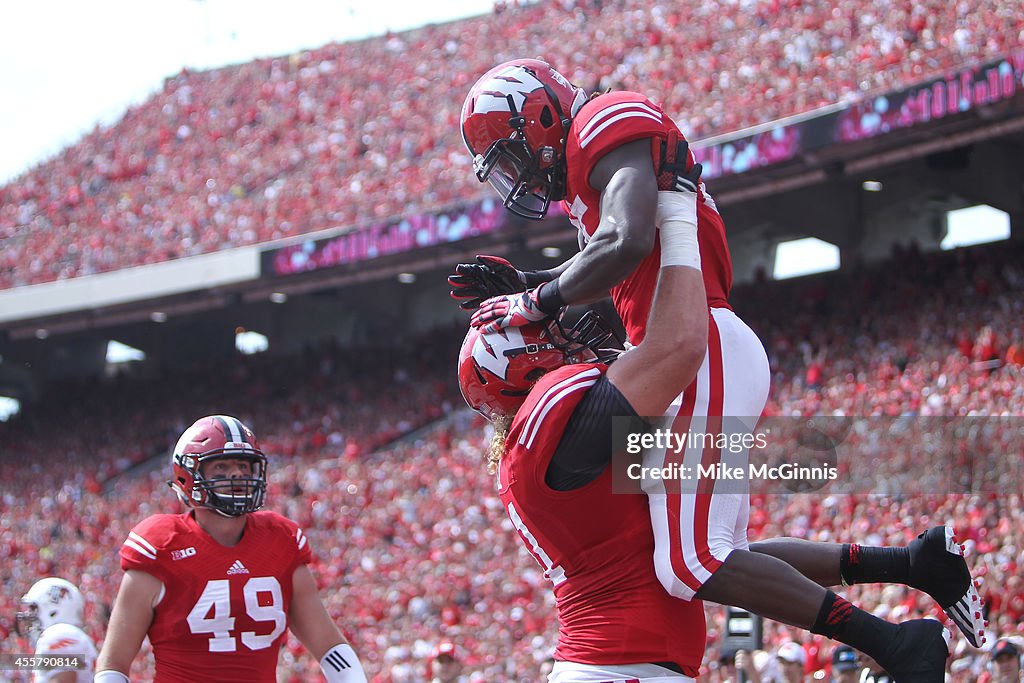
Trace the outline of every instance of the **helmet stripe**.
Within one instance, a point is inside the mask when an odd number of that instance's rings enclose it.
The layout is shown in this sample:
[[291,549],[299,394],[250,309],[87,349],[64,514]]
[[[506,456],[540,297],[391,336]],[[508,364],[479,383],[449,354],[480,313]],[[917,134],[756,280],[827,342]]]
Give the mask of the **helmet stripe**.
[[221,422],[229,442],[239,443],[246,442],[244,435],[244,431],[241,427],[241,423],[235,418],[228,416],[223,416],[219,415],[215,417]]

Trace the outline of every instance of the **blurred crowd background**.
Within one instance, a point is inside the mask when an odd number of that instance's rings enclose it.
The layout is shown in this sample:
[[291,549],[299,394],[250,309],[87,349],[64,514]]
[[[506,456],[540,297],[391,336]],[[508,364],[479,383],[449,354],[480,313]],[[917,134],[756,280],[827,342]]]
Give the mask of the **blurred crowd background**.
[[[919,82],[955,66],[990,60],[1024,43],[1024,14],[1016,0],[728,0],[670,4],[639,0],[501,3],[488,16],[167,79],[163,91],[0,189],[0,289],[48,282],[436,209],[482,196],[458,133],[459,107],[471,82],[494,63],[520,56],[542,56],[587,89],[635,88],[662,102],[692,138],[708,136]],[[465,328],[460,324],[415,337],[396,335],[364,349],[317,344],[292,357],[242,356],[138,378],[126,373],[98,381],[67,381],[0,429],[0,651],[25,650],[13,627],[18,597],[39,577],[56,574],[79,584],[87,600],[87,631],[99,643],[120,578],[116,552],[132,526],[150,513],[178,511],[163,453],[197,416],[232,413],[254,428],[271,458],[268,506],[299,522],[311,540],[321,595],[378,683],[422,683],[439,657],[455,658],[468,682],[538,681],[557,634],[549,585],[511,528],[484,465],[485,422],[462,405],[454,364]],[[880,264],[787,282],[760,282],[736,288],[735,308],[760,334],[771,360],[774,382],[766,416],[991,417],[1009,419],[1024,415],[1024,249],[1018,244],[928,254],[905,245]],[[750,539],[789,535],[815,540],[902,545],[933,524],[954,523],[979,576],[991,631],[988,641],[1024,635],[1024,509],[1020,481],[1007,481],[1001,490],[958,487],[921,494],[772,493],[754,496]],[[781,662],[799,662],[807,681],[831,674],[834,643],[768,622],[764,652],[751,657],[767,678],[782,679]],[[902,587],[854,586],[845,594],[877,615],[894,620],[941,613],[929,599]],[[957,633],[949,673],[954,681],[987,680],[992,652],[974,651]],[[709,604],[706,681],[727,681],[733,655],[721,649],[722,610]],[[280,664],[280,681],[316,680],[317,665],[291,637]],[[152,676],[151,656],[137,659],[133,680]],[[882,458],[914,458],[894,445],[876,444]]]
[[[228,411],[254,427],[271,459],[268,505],[305,527],[317,556],[314,566],[325,600],[378,682],[421,682],[433,650],[443,639],[457,644],[465,669],[480,681],[533,681],[553,648],[556,630],[549,584],[513,532],[486,471],[482,449],[488,435],[485,421],[463,407],[453,373],[463,328],[457,326],[361,350],[319,346],[292,358],[251,357],[144,380],[123,376],[104,383],[68,383],[51,399],[0,428],[0,478],[3,482],[0,578],[6,589],[0,598],[0,647],[18,649],[12,629],[18,596],[38,577],[56,573],[79,583],[88,600],[88,630],[99,641],[120,577],[115,553],[132,526],[147,515],[179,509],[167,486],[166,450],[197,415]],[[736,288],[735,306],[766,341],[774,377],[769,416],[1020,416],[1024,407],[1024,360],[1021,343],[1024,297],[1023,249],[998,246],[926,255],[909,250],[872,269]],[[1024,505],[1018,480],[998,489],[951,488],[928,494],[843,495],[820,492],[758,494],[752,501],[750,539],[789,535],[815,540],[903,545],[932,524],[955,523],[979,576],[990,622],[990,646],[998,636],[1024,635]],[[895,620],[941,613],[930,599],[906,588],[868,585],[849,588],[848,596],[880,616]],[[767,651],[792,640],[805,647],[807,672],[829,669],[832,643],[770,622],[766,624]],[[282,680],[301,681],[316,675],[316,665],[292,639],[282,663]],[[989,653],[972,650],[957,634],[953,664],[982,676]],[[717,676],[722,609],[709,605],[708,673]],[[881,458],[905,459],[907,442],[894,441]],[[139,658],[137,675],[146,677],[149,659]]]
[[130,109],[117,124],[91,132],[81,141],[0,189],[0,288],[58,280],[440,208],[481,195],[457,128],[461,105],[472,82],[495,63],[524,56],[542,56],[575,82],[595,92],[608,88],[639,90],[664,106],[691,140],[915,84],[955,67],[1001,57],[1024,42],[1024,16],[1016,0],[842,0],[706,0],[690,3],[662,3],[651,0],[567,0],[519,5],[510,2],[481,17],[204,72],[183,72],[167,80],[161,93]]

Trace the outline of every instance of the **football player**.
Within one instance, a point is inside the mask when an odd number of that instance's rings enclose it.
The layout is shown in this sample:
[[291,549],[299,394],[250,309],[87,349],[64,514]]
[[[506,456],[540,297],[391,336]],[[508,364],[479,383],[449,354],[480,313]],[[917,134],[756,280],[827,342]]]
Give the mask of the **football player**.
[[[492,388],[520,397],[527,386],[501,387],[505,379],[533,376],[500,360],[522,353],[518,328],[535,326],[567,303],[587,303],[609,288],[632,341],[651,349],[650,331],[665,324],[695,329],[695,320],[706,318],[708,334],[699,345],[699,369],[674,389],[682,395],[661,405],[648,391],[624,390],[612,376],[607,377],[625,400],[594,399],[600,408],[568,424],[587,426],[562,432],[566,423],[556,424],[544,444],[552,451],[592,454],[594,461],[565,471],[557,455],[541,452],[545,486],[572,489],[591,484],[607,470],[611,415],[662,415],[659,404],[684,432],[697,419],[709,429],[724,429],[720,416],[760,416],[768,390],[768,364],[760,341],[727,306],[731,272],[721,219],[699,181],[699,170],[677,128],[653,103],[637,93],[610,93],[589,99],[541,60],[516,60],[486,73],[473,87],[463,109],[463,130],[479,179],[493,182],[509,208],[525,217],[543,217],[551,200],[565,198],[567,211],[584,236],[584,249],[556,270],[526,273],[493,258],[458,269],[452,280],[455,295],[471,307],[480,303],[471,323],[482,341],[466,340],[488,351],[462,352],[480,367],[462,374],[463,386],[492,379]],[[746,536],[747,494],[703,489],[696,495],[669,494],[664,486],[648,490],[655,577],[670,594],[688,601],[694,597],[734,605],[844,641],[889,662],[909,680],[941,680],[947,648],[945,632],[937,622],[917,621],[896,627],[878,620],[822,587],[873,581],[902,582],[929,592],[956,617],[969,637],[979,638],[980,616],[971,606],[977,594],[962,554],[946,527],[935,527],[905,548],[868,548],[785,539],[763,542],[749,549]],[[655,290],[659,266],[665,266],[667,245],[672,263],[694,271],[705,292],[700,307],[681,314],[686,293]],[[693,351],[672,343],[621,376],[626,382],[670,377],[664,362],[687,364]],[[572,389],[590,394],[602,371],[593,368],[591,384],[557,376],[568,385],[540,385],[552,391],[539,416],[562,404],[570,415],[575,404],[554,400]],[[536,416],[507,453],[538,440],[543,420]],[[496,406],[472,397],[472,389],[465,391],[470,403],[494,415]],[[498,288],[523,289],[541,283],[532,289],[483,301]],[[694,454],[703,465],[724,455],[710,450]],[[532,392],[515,419],[531,410]],[[559,523],[549,514],[548,527]]]
[[182,514],[158,514],[145,519],[130,532],[119,552],[124,574],[97,665],[96,683],[124,683],[144,638],[148,636],[153,649],[157,683],[175,681],[208,682],[238,681],[274,683],[279,652],[288,627],[319,662],[325,679],[332,683],[366,683],[360,662],[321,603],[313,575],[307,566],[312,554],[306,535],[294,522],[272,511],[262,511],[267,483],[267,460],[252,431],[235,417],[216,415],[199,419],[183,433],[171,453],[172,480],[168,483],[189,510]]
[[[693,680],[704,653],[704,615],[699,601],[678,601],[663,591],[650,560],[653,547],[650,518],[644,496],[612,496],[611,445],[611,415],[659,414],[694,376],[703,356],[708,318],[700,274],[694,267],[666,267],[654,306],[650,335],[610,366],[598,362],[601,344],[607,337],[598,319],[589,313],[568,331],[556,321],[487,332],[471,328],[463,344],[459,364],[460,387],[469,405],[495,422],[490,464],[498,473],[499,495],[513,524],[553,585],[559,621],[559,636],[550,681],[612,681],[655,678],[665,682]],[[682,229],[681,257],[671,248],[662,253],[667,262],[682,262],[695,256]]]
[[16,629],[34,648],[35,655],[40,657],[65,658],[78,661],[67,667],[60,666],[37,671],[34,676],[35,683],[87,683],[92,680],[97,651],[91,639],[82,629],[83,624],[84,600],[79,590],[73,583],[61,578],[49,577],[37,581],[21,599],[22,610],[16,614]]
[[[675,123],[659,106],[638,92],[611,92],[589,97],[544,61],[515,59],[486,72],[473,86],[462,109],[461,128],[479,180],[491,183],[511,211],[526,218],[542,219],[552,201],[560,200],[580,236],[581,251],[554,270],[522,272],[503,259],[482,256],[477,264],[460,264],[450,279],[453,295],[474,312],[471,324],[486,333],[535,323],[556,314],[564,305],[590,303],[610,293],[632,344],[643,342],[654,319],[650,314],[667,223],[696,226],[696,249],[710,314],[705,356],[695,379],[665,411],[680,434],[693,427],[734,437],[752,431],[768,397],[769,365],[761,341],[728,305],[732,274],[723,221],[701,179],[701,167]],[[748,544],[746,530],[750,504],[745,490],[717,490],[713,481],[704,480],[695,495],[668,491],[660,481],[645,482],[655,539],[654,566],[666,590],[683,600],[697,597],[740,606],[791,623],[805,621],[812,608],[803,603],[778,601],[763,563],[776,556],[823,585],[881,580],[901,581],[932,594],[973,645],[980,645],[984,625],[978,595],[960,551],[949,530],[937,527],[907,548],[826,547],[790,539]],[[747,450],[688,448],[683,463],[696,472],[696,464],[746,468]],[[668,449],[647,451],[644,464],[656,467],[670,464]],[[829,593],[829,604],[819,606],[822,621],[831,613],[835,594]],[[943,584],[934,579],[940,574],[951,579]],[[837,624],[820,624],[827,632]]]

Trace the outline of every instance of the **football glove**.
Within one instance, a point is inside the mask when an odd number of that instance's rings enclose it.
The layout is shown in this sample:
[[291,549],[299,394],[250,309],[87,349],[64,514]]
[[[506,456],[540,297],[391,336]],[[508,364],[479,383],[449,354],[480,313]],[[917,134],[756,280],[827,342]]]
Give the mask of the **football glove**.
[[483,302],[471,318],[471,326],[478,328],[485,334],[492,333],[504,328],[525,326],[553,316],[541,310],[538,299],[540,290],[543,286],[520,293],[493,297]]
[[659,190],[696,193],[700,183],[702,168],[701,163],[695,163],[687,170],[687,165],[689,158],[689,143],[673,130],[668,136],[667,140],[662,141],[659,147],[655,149],[654,159]]
[[448,282],[452,287],[450,295],[459,301],[460,307],[467,310],[474,310],[487,299],[503,295],[519,293],[527,289],[527,275],[513,266],[504,258],[486,255],[476,255],[477,263],[461,263],[456,266],[456,272],[448,277]]

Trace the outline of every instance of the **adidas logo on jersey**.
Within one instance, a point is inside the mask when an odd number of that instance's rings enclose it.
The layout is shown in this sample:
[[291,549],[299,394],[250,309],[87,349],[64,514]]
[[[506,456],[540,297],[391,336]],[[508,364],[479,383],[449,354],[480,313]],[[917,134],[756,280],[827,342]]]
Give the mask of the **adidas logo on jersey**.
[[227,575],[240,574],[248,574],[249,570],[239,561],[241,560],[235,560],[231,567],[227,571]]

